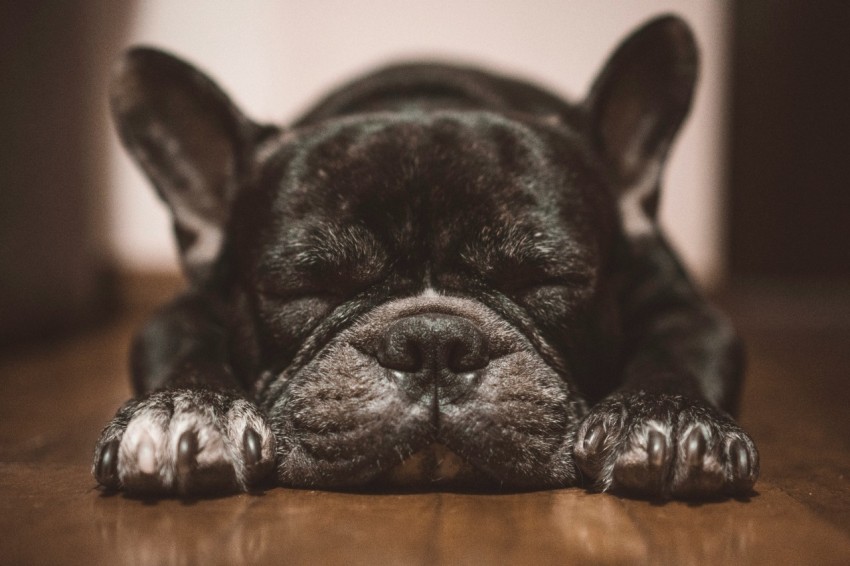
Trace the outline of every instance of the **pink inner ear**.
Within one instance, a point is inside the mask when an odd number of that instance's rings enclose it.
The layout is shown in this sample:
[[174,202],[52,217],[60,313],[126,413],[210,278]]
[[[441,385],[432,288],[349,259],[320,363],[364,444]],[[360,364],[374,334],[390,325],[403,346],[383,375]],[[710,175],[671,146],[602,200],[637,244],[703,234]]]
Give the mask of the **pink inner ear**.
[[697,76],[698,64],[696,46],[688,26],[678,18],[667,16],[649,22],[626,39],[609,59],[592,88],[586,103],[601,151],[615,171],[622,184],[628,186],[642,178],[649,164],[663,160],[672,141],[689,109]]
[[123,143],[155,186],[159,195],[168,205],[174,220],[182,264],[189,278],[197,281],[208,276],[209,268],[220,252],[223,239],[222,230],[230,214],[230,206],[239,187],[242,162],[252,151],[262,129],[246,118],[215,83],[196,68],[169,54],[151,48],[136,48],[128,51],[114,73],[111,88],[112,111]]
[[645,144],[648,132],[652,127],[653,118],[651,114],[646,114],[637,96],[621,98],[616,104],[608,104],[601,123],[601,136],[608,151],[618,157],[622,178],[632,179],[639,175],[643,167],[646,149]]

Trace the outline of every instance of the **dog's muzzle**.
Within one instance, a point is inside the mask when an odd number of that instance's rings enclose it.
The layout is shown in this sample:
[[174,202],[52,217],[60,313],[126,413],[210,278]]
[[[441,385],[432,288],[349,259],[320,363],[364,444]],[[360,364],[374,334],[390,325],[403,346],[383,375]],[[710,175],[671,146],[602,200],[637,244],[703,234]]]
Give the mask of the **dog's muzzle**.
[[271,398],[268,408],[282,456],[278,466],[279,480],[287,486],[350,487],[381,483],[429,486],[451,483],[476,484],[486,478],[502,486],[532,487],[570,484],[576,476],[571,456],[573,435],[585,407],[567,380],[552,367],[518,328],[483,304],[469,299],[446,296],[422,296],[395,300],[372,310],[330,341],[312,360],[289,377],[289,386],[279,396]]

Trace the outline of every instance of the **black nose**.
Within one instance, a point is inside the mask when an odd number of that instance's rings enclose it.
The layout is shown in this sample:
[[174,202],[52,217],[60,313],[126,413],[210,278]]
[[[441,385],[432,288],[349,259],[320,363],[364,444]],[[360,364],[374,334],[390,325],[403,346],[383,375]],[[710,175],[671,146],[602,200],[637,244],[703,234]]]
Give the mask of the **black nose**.
[[376,356],[380,365],[388,369],[392,377],[411,398],[418,399],[428,392],[434,392],[443,400],[454,400],[466,393],[477,384],[482,369],[486,367],[489,361],[488,345],[484,335],[471,321],[460,317],[440,314],[414,315],[400,319],[388,326],[380,340],[376,352]]

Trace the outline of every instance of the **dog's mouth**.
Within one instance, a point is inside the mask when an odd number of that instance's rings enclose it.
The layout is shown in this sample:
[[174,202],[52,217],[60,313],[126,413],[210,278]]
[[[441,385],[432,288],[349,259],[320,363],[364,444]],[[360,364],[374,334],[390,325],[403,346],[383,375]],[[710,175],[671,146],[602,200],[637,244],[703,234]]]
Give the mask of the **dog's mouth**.
[[479,485],[481,481],[480,474],[477,469],[456,453],[443,444],[438,442],[433,443],[411,455],[376,479],[373,486],[380,487],[414,488],[419,489],[425,486],[440,487],[451,487]]

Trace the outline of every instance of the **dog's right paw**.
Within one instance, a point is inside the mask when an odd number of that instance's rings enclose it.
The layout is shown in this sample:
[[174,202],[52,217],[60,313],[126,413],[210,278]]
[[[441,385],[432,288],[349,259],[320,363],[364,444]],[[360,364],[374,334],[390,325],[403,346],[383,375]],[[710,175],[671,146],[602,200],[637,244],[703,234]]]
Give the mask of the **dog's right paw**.
[[273,470],[275,458],[274,436],[256,406],[241,397],[208,390],[176,389],[158,391],[138,400],[133,400],[124,405],[102,433],[96,447],[92,472],[96,480],[107,488],[142,494],[191,494],[246,491],[266,480]]

